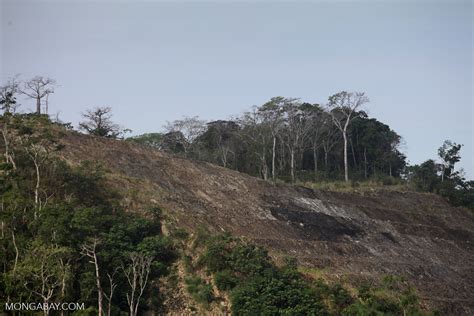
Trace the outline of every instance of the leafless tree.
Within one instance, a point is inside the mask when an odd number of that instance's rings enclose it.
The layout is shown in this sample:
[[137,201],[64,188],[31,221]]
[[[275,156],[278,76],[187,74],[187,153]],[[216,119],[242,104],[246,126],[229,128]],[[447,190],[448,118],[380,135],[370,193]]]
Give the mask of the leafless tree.
[[130,131],[126,129],[122,129],[118,124],[115,124],[112,120],[112,107],[97,107],[89,111],[88,109],[82,116],[85,120],[79,123],[79,128],[85,131],[89,134],[102,137],[111,138],[116,138],[125,133]]
[[127,266],[123,265],[122,268],[124,272],[130,287],[129,291],[126,295],[128,304],[130,309],[130,315],[134,316],[138,315],[138,309],[141,297],[147,285],[149,273],[151,268],[152,258],[140,253],[131,253],[129,256],[129,262]]
[[107,300],[108,302],[107,311],[107,315],[109,316],[111,315],[112,305],[112,300],[114,292],[118,284],[117,283],[115,279],[115,275],[118,271],[118,268],[115,268],[112,273],[113,274],[107,273],[107,275],[109,282],[109,290],[108,294],[104,292],[104,296]]
[[41,100],[45,97],[54,92],[54,89],[56,85],[56,81],[50,78],[41,76],[37,76],[23,83],[23,88],[21,89],[21,93],[31,98],[36,100],[36,113],[41,115]]
[[190,149],[193,144],[194,140],[199,136],[205,131],[205,121],[200,119],[196,116],[194,117],[185,117],[180,120],[176,120],[172,122],[167,122],[167,125],[163,128],[169,133],[174,133],[178,132],[182,134],[183,140],[181,144],[183,148],[185,157],[187,157]]
[[95,274],[96,284],[98,295],[98,314],[101,316],[103,315],[103,300],[104,292],[101,284],[99,264],[97,253],[97,247],[100,243],[100,240],[97,238],[92,238],[81,246],[81,254],[89,258],[89,262],[93,264],[95,269]]
[[348,143],[347,130],[351,120],[357,117],[353,114],[365,104],[369,102],[368,97],[362,92],[349,92],[343,91],[329,97],[328,111],[331,115],[334,123],[342,134],[344,142],[344,159],[345,177],[345,181],[349,182],[348,165],[348,160],[347,147]]

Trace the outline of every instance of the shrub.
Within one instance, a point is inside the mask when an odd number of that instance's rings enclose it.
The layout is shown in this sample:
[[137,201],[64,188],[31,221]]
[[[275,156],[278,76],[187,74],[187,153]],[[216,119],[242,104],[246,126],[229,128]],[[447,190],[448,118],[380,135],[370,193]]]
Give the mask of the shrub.
[[185,279],[187,290],[191,295],[195,301],[206,306],[214,300],[213,290],[211,285],[207,283],[202,279],[197,276],[195,277],[189,277]]
[[227,270],[223,270],[225,271],[220,271],[215,274],[214,279],[216,285],[219,290],[221,290],[226,291],[231,290],[236,286],[238,282],[238,279],[231,271]]

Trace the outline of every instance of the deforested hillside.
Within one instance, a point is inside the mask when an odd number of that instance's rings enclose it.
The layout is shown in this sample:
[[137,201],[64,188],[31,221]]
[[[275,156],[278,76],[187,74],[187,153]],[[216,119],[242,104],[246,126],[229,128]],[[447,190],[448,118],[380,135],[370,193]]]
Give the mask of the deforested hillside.
[[387,275],[404,276],[416,286],[424,303],[447,314],[471,314],[474,310],[474,214],[465,208],[454,208],[437,195],[388,190],[354,193],[330,192],[283,184],[274,184],[234,171],[203,162],[176,157],[163,152],[121,141],[83,135],[69,131],[58,140],[63,147],[57,154],[73,166],[85,161],[98,162],[105,167],[109,185],[125,196],[121,202],[129,212],[140,212],[144,205],[156,204],[166,212],[168,224],[193,232],[204,226],[217,233],[226,232],[243,237],[268,249],[275,259],[288,255],[296,258],[299,264],[309,271],[319,271],[327,278],[353,283],[380,279]]

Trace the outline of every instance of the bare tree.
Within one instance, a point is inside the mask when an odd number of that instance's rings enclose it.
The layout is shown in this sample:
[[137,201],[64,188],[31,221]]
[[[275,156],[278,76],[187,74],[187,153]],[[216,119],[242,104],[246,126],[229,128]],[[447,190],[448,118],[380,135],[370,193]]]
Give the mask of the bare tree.
[[125,133],[131,131],[126,129],[122,129],[119,125],[114,123],[112,120],[112,107],[96,107],[95,109],[89,110],[82,114],[82,117],[86,120],[79,123],[79,128],[85,131],[89,134],[102,137],[111,138],[116,138]]
[[21,93],[31,98],[36,100],[36,114],[41,114],[41,100],[45,97],[54,92],[54,89],[56,85],[56,81],[50,78],[41,76],[37,76],[23,83],[23,88],[21,89]]
[[104,296],[107,300],[108,302],[107,311],[107,315],[110,316],[111,314],[112,305],[112,301],[113,295],[115,290],[118,285],[116,281],[114,279],[116,272],[117,274],[118,268],[115,268],[112,273],[113,274],[107,273],[107,274],[109,282],[109,291],[107,295],[104,291]]
[[101,241],[97,238],[93,238],[86,243],[81,246],[81,254],[89,258],[89,262],[93,264],[95,269],[95,274],[96,284],[98,295],[98,312],[99,316],[103,316],[103,298],[104,294],[103,289],[101,285],[100,272],[98,259],[97,252],[97,247]]
[[344,140],[344,159],[345,177],[345,181],[349,182],[347,144],[348,143],[347,132],[348,127],[352,119],[357,118],[354,115],[361,106],[369,102],[368,97],[362,92],[349,92],[343,91],[329,97],[328,110],[332,117],[334,123],[341,132]]
[[169,133],[181,133],[183,137],[181,144],[183,148],[185,157],[187,157],[190,149],[193,144],[194,140],[202,134],[205,130],[205,121],[201,120],[196,116],[194,117],[185,117],[180,120],[176,120],[172,122],[167,122],[167,125],[163,128]]
[[129,256],[129,263],[127,267],[124,264],[122,267],[130,287],[129,291],[126,295],[128,304],[130,309],[130,315],[134,316],[138,315],[138,309],[141,297],[147,285],[149,273],[150,273],[151,267],[152,258],[140,253],[131,253]]

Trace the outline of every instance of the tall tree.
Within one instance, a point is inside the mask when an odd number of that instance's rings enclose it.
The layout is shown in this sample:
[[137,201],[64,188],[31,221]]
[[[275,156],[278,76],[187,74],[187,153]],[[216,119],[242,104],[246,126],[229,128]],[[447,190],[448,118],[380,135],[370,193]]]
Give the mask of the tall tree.
[[92,238],[84,243],[81,247],[81,255],[88,257],[90,263],[94,264],[95,276],[95,280],[98,296],[98,315],[102,316],[104,311],[103,306],[103,302],[104,292],[101,283],[100,269],[98,257],[97,248],[100,242],[99,238]]
[[334,123],[342,134],[344,142],[344,171],[345,181],[349,182],[348,163],[348,138],[347,131],[351,120],[355,118],[354,113],[370,100],[368,98],[363,92],[349,92],[343,91],[329,97],[328,107]]
[[41,100],[46,97],[50,94],[54,92],[54,89],[56,85],[56,81],[50,78],[41,76],[37,76],[23,83],[23,87],[21,93],[31,98],[36,100],[36,114],[41,114]]
[[127,265],[124,264],[122,267],[130,288],[128,293],[126,293],[127,301],[129,306],[130,314],[132,316],[138,315],[138,309],[140,302],[141,297],[147,285],[150,272],[151,268],[152,258],[141,253],[132,253],[128,255],[129,261]]
[[272,162],[271,166],[272,180],[275,181],[276,179],[276,153],[277,139],[283,127],[284,120],[283,116],[284,106],[293,101],[290,99],[279,96],[280,97],[274,97],[259,108],[259,113],[263,119],[262,124],[266,124],[271,132],[272,138]]
[[179,132],[184,138],[181,144],[184,150],[185,157],[187,157],[195,139],[203,133],[205,129],[205,121],[201,120],[196,116],[194,117],[185,117],[180,120],[176,120],[172,122],[168,122],[164,129],[169,133],[174,133]]
[[447,139],[443,144],[438,150],[438,154],[442,161],[441,168],[441,181],[444,182],[445,177],[450,177],[453,173],[455,164],[461,160],[460,151],[463,144],[457,144]]
[[315,104],[303,103],[301,107],[304,112],[304,114],[307,118],[309,126],[308,135],[309,143],[309,147],[311,148],[313,156],[313,163],[315,178],[316,179],[318,171],[318,151],[322,145],[323,133],[329,117],[321,107],[319,104]]
[[267,124],[263,124],[263,118],[255,106],[251,111],[244,113],[239,122],[242,127],[241,133],[239,134],[242,140],[254,156],[258,157],[259,164],[258,168],[260,174],[264,180],[268,180],[268,167],[267,156],[268,146],[272,137],[271,133]]
[[290,175],[293,182],[295,181],[295,174],[296,156],[303,148],[303,146],[310,131],[311,125],[311,121],[306,118],[302,109],[301,104],[298,99],[292,99],[292,101],[285,104],[283,109],[285,118],[285,130],[283,139],[289,152]]

